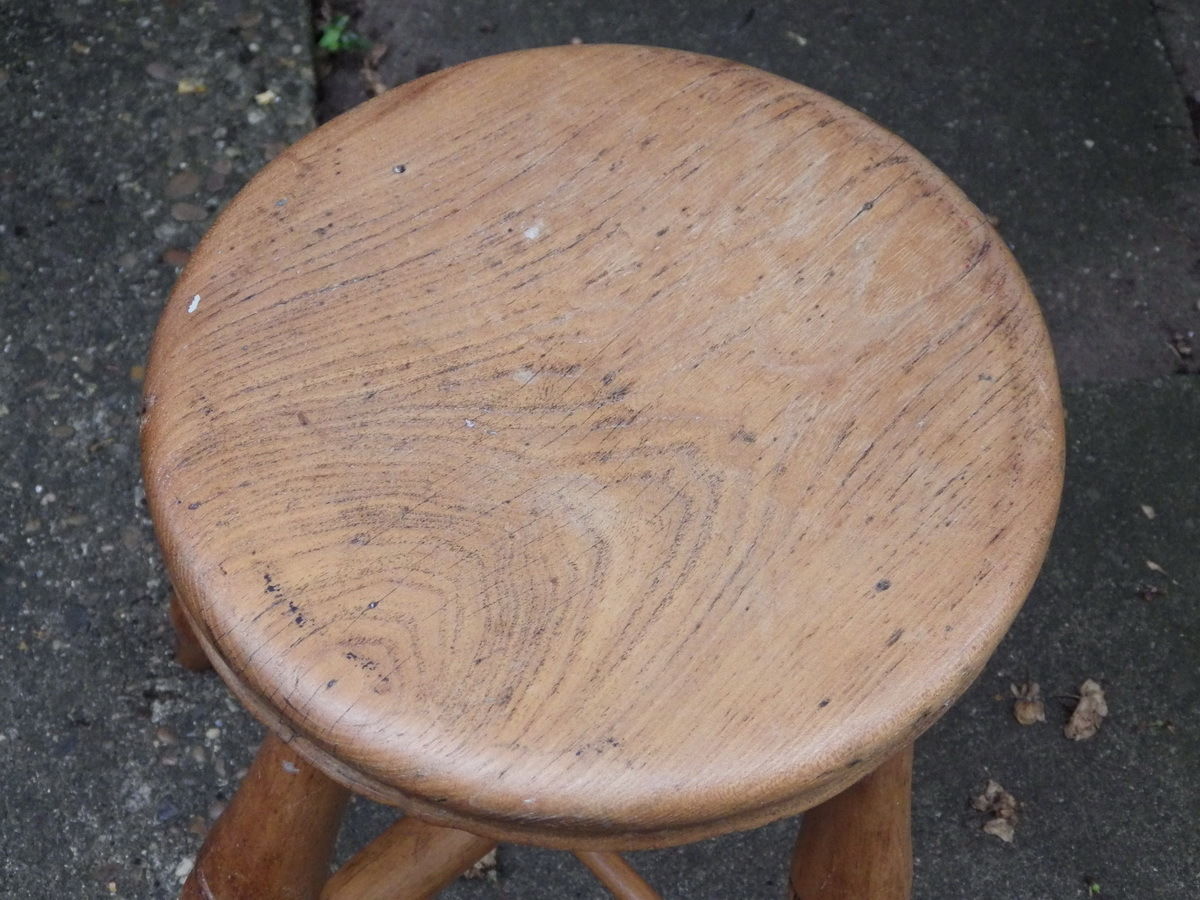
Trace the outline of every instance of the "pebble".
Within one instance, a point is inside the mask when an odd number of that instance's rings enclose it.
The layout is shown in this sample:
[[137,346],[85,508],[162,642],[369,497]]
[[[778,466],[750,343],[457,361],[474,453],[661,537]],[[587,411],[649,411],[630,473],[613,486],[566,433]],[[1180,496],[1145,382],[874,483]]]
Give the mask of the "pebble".
[[179,811],[171,799],[165,799],[156,811],[156,817],[159,822],[168,822],[175,818],[179,815]]
[[208,214],[204,208],[196,204],[179,202],[181,203],[174,203],[171,207],[171,216],[178,221],[185,222],[197,222],[206,219]]
[[54,426],[50,430],[51,436],[58,439],[69,439],[76,434],[74,427],[68,424],[63,424]]
[[120,532],[121,542],[125,549],[131,552],[139,550],[142,545],[142,533],[141,529],[134,525],[125,525]]
[[198,763],[203,764],[206,760],[206,755],[204,749],[200,746],[197,745],[192,747],[190,751],[192,758]]
[[173,730],[166,726],[159,726],[155,732],[155,740],[164,745],[170,746],[178,743],[178,736]]
[[146,65],[145,70],[147,74],[156,79],[170,82],[175,80],[177,76],[173,69],[164,63],[155,61]]
[[192,869],[195,861],[193,856],[188,856],[180,860],[174,871],[174,875],[177,879],[181,880],[185,879]]
[[190,252],[184,249],[175,247],[171,247],[164,251],[161,258],[165,264],[177,267],[185,266],[190,258]]
[[221,733],[220,728],[212,727],[205,731],[205,738],[210,741],[219,739]]
[[201,185],[201,176],[193,170],[184,170],[171,177],[168,181],[165,189],[165,193],[168,199],[177,200],[195,193]]

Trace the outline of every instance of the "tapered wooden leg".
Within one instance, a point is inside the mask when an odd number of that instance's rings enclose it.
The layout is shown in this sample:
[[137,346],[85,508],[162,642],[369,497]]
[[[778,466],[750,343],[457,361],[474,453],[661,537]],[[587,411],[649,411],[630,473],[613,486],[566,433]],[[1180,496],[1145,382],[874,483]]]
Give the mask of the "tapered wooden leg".
[[322,900],[420,900],[434,896],[495,847],[496,841],[459,830],[431,825],[411,817],[403,817],[365,847],[331,877],[321,895]]
[[331,855],[349,792],[302,759],[279,738],[268,734],[233,800],[209,832],[182,892],[183,900],[315,900],[328,877]]
[[791,868],[791,897],[795,900],[909,900],[912,885],[911,806],[912,749],[911,745],[850,788],[804,814]]
[[617,852],[575,851],[575,855],[613,895],[618,900],[661,900],[660,894],[650,887],[641,877]]
[[172,589],[169,596],[169,613],[175,636],[175,659],[184,667],[193,671],[203,671],[209,669],[211,665],[201,645],[197,639],[175,593]]

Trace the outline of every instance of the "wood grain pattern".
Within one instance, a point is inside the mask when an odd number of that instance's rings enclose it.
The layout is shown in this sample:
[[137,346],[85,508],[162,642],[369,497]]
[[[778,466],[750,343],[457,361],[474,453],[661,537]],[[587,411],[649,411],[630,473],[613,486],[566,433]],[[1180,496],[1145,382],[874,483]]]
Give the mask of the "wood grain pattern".
[[908,900],[912,890],[911,783],[913,750],[909,745],[850,788],[805,813],[792,862],[790,882],[793,900]]
[[422,900],[433,897],[496,846],[494,841],[458,830],[437,827],[405,816],[365,847],[335,873],[326,884],[320,900]]
[[758,70],[709,57],[638,47],[578,46],[484,58],[404,85],[321,128],[277,158],[231,204],[193,255],[159,323],[146,382],[143,445],[148,498],[174,584],[216,666],[254,712],[354,789],[440,824],[572,850],[660,846],[759,823],[810,807],[852,783],[931,724],[978,672],[1020,606],[1041,562],[1058,506],[1064,438],[1054,364],[1039,310],[1004,243],[948,179],[894,135],[827,97]]
[[245,897],[260,900],[316,900],[329,875],[330,861],[348,795],[346,789],[306,762],[278,737],[268,735],[232,801],[208,834],[182,890],[182,900],[240,900]]

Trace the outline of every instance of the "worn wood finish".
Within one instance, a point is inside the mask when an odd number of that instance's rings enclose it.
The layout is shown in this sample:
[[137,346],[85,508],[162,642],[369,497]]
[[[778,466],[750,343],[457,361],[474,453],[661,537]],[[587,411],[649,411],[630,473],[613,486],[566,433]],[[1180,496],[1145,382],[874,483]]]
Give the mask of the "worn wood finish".
[[618,900],[661,900],[661,895],[647,884],[635,870],[617,853],[601,851],[578,851],[574,854],[612,894]]
[[434,896],[495,847],[495,841],[458,830],[438,827],[406,816],[395,823],[351,859],[329,879],[321,896],[322,900],[420,900]]
[[186,613],[175,592],[171,590],[168,600],[169,616],[173,631],[175,656],[180,665],[192,671],[203,671],[213,668],[189,621]]
[[911,798],[912,750],[911,744],[850,788],[805,813],[791,866],[792,900],[908,900],[912,889]]
[[1054,364],[1038,308],[1004,243],[948,179],[894,135],[823,95],[743,65],[663,49],[580,45],[482,59],[402,86],[323,127],[275,159],[227,209],[191,258],[164,313],[151,351],[143,421],[144,472],[150,504],[173,581],[220,670],[261,719],[296,732],[297,745],[359,791],[467,831],[575,849],[655,847],[756,824],[810,807],[850,784],[931,724],[978,672],[1016,612],[1038,570],[1058,507],[1063,441]]
[[268,734],[236,794],[208,834],[185,885],[182,900],[240,900],[251,897],[261,900],[316,900],[328,876],[332,853],[348,794],[345,788],[314,768],[278,737]]

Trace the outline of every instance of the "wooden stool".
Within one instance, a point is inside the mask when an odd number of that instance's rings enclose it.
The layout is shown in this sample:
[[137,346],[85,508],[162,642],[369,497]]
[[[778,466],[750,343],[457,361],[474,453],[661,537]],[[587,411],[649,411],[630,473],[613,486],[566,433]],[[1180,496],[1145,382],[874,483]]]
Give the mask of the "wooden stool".
[[[408,83],[322,127],[275,159],[231,204],[193,255],[162,317],[151,352],[142,425],[146,489],[173,584],[184,653],[203,652],[245,705],[274,732],[195,862],[187,897],[428,897],[501,840],[572,850],[621,898],[656,896],[613,851],[674,845],[808,811],[797,847],[791,889],[803,899],[908,896],[911,744],[975,678],[1021,605],[1042,561],[1058,506],[1064,441],[1054,364],[1039,310],[1003,241],[947,178],[898,138],[826,96],[744,65],[680,52],[629,46],[568,46],[486,58]],[[406,816],[325,883],[346,789],[402,809]]]

